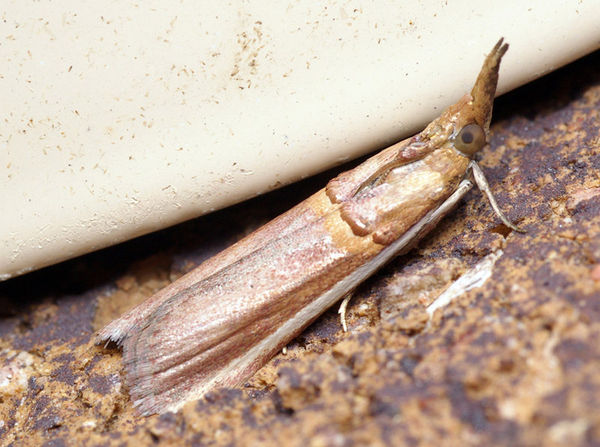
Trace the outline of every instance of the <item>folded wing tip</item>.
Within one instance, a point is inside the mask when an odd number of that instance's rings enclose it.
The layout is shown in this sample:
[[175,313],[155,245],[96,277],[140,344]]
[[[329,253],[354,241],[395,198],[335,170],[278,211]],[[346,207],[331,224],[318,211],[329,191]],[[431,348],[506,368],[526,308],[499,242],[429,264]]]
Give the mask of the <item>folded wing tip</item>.
[[114,343],[121,348],[128,331],[124,331],[117,323],[120,321],[116,320],[109,324],[99,331],[97,333],[94,338],[94,343],[99,345],[104,343],[105,347],[110,343]]

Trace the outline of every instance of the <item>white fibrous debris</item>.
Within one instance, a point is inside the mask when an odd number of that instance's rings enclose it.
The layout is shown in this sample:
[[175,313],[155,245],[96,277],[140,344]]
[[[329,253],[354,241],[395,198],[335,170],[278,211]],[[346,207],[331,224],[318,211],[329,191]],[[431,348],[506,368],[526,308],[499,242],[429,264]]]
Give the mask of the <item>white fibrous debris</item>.
[[22,392],[27,388],[29,379],[35,370],[33,366],[35,357],[27,352],[23,351],[18,353],[14,352],[3,352],[4,355],[8,360],[4,366],[0,368],[0,396],[10,396]]
[[447,306],[451,301],[469,290],[482,286],[491,275],[495,262],[499,259],[503,252],[502,250],[497,250],[484,258],[476,265],[464,274],[449,287],[433,302],[427,307],[427,311],[430,316],[438,309]]

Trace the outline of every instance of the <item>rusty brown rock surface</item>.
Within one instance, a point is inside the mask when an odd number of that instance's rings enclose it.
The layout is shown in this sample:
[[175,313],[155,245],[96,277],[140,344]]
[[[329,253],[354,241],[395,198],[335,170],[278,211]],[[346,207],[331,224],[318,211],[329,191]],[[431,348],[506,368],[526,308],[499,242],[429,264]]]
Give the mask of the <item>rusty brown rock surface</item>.
[[[517,235],[501,224],[479,192],[475,190],[414,252],[397,259],[359,289],[351,302],[348,318],[350,333],[342,333],[335,309],[323,316],[243,387],[216,392],[174,414],[141,418],[133,411],[123,379],[120,351],[94,346],[90,340],[94,330],[194,266],[321,187],[327,179],[325,175],[177,227],[0,284],[0,444],[5,445],[128,445],[135,446],[156,444],[344,446],[349,445],[600,445],[600,71],[600,53],[596,53],[497,101],[491,146],[479,157],[500,205],[510,218],[528,231]],[[428,319],[426,306],[490,253],[501,253],[484,285],[464,292]]]

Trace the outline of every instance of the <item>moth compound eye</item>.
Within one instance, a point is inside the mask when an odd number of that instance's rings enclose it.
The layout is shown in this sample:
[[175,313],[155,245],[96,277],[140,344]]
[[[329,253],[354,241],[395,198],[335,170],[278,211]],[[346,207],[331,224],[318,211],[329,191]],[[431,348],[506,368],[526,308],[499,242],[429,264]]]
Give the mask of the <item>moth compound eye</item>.
[[471,156],[482,148],[486,142],[486,136],[484,130],[477,124],[473,123],[467,125],[460,130],[454,141],[455,148],[466,155]]

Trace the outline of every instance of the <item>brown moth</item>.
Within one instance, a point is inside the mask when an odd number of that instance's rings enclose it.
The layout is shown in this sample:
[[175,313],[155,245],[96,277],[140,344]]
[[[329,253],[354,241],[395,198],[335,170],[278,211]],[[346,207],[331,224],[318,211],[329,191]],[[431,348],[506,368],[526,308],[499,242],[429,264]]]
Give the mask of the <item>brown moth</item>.
[[98,341],[113,341],[122,346],[127,381],[134,404],[142,414],[172,411],[218,387],[238,385],[251,376],[316,318],[392,258],[407,251],[443,217],[472,187],[470,172],[502,221],[511,228],[518,230],[499,210],[480,168],[471,158],[486,144],[501,59],[509,47],[500,39],[486,59],[472,90],[415,136],[387,148],[355,168],[336,177],[324,188],[290,210],[206,262],[108,325],[98,335]]

